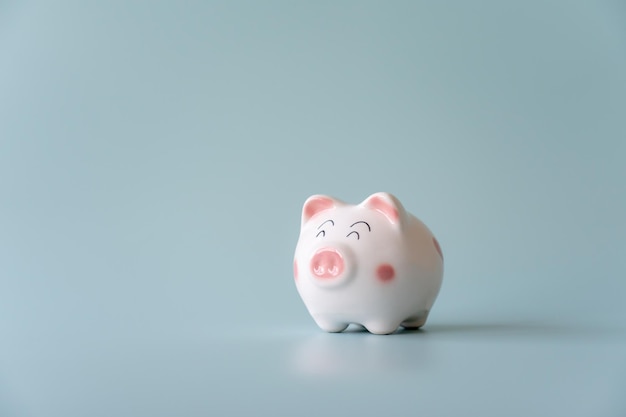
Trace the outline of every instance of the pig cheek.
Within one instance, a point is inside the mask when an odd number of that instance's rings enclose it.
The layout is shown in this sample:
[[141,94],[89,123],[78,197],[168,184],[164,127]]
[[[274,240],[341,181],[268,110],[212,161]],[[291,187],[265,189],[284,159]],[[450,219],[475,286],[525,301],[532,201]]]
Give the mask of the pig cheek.
[[298,261],[294,260],[294,271],[293,269],[294,276],[294,280],[297,281],[298,279],[298,269],[297,262]]
[[392,281],[395,277],[395,271],[392,265],[388,264],[382,264],[377,267],[376,272],[376,276],[379,281],[385,283]]

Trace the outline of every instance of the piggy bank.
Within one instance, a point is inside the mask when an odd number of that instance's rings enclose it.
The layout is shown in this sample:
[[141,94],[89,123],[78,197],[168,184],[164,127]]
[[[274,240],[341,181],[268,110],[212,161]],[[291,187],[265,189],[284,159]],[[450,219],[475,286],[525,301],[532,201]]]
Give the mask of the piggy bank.
[[352,205],[328,196],[316,195],[307,198],[302,210],[300,235],[295,252],[294,267],[294,276],[297,289],[309,313],[320,328],[328,332],[342,332],[350,323],[361,325],[373,334],[391,334],[401,327],[415,329],[424,325],[441,286],[443,274],[443,255],[438,242],[429,229],[417,218],[406,211],[397,198],[390,194],[381,192],[370,196],[358,205]]

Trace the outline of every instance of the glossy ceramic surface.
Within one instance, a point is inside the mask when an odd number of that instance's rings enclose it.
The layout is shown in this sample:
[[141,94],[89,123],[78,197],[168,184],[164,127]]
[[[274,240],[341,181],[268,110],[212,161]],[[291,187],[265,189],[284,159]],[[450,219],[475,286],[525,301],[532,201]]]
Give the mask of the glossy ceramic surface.
[[424,325],[439,291],[443,275],[443,257],[440,245],[429,229],[413,215],[408,213],[396,197],[388,193],[380,192],[370,196],[358,205],[351,205],[329,196],[315,195],[307,199],[302,210],[300,237],[296,249],[294,264],[294,276],[297,288],[309,312],[319,327],[328,332],[342,332],[350,324],[360,324],[373,334],[391,334],[400,326],[407,328],[418,328]]

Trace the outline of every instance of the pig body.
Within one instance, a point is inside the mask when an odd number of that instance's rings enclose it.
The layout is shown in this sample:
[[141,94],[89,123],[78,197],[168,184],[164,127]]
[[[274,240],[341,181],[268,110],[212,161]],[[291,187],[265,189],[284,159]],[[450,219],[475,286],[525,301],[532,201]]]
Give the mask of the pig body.
[[441,286],[443,274],[443,257],[439,244],[429,229],[417,218],[406,211],[401,204],[393,195],[386,193],[375,193],[358,205],[351,205],[328,196],[316,195],[307,199],[302,210],[301,232],[295,253],[294,274],[297,289],[307,309],[319,327],[327,332],[342,332],[351,323],[362,325],[372,334],[389,334],[395,332],[400,325],[406,328],[418,328],[424,325]]

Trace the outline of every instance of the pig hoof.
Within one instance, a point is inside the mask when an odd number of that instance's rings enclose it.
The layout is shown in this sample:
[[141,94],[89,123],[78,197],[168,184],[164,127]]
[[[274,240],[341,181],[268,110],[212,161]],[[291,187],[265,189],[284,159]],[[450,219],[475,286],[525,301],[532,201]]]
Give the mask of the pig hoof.
[[345,323],[329,321],[320,319],[316,319],[316,324],[323,330],[327,332],[334,333],[338,333],[343,331],[348,327],[348,323]]
[[418,329],[424,325],[427,319],[429,311],[426,310],[416,315],[409,318],[401,323],[401,326],[409,330],[413,330]]
[[387,323],[366,323],[364,326],[370,333],[380,335],[386,335],[394,333],[398,329],[398,325],[391,326]]

